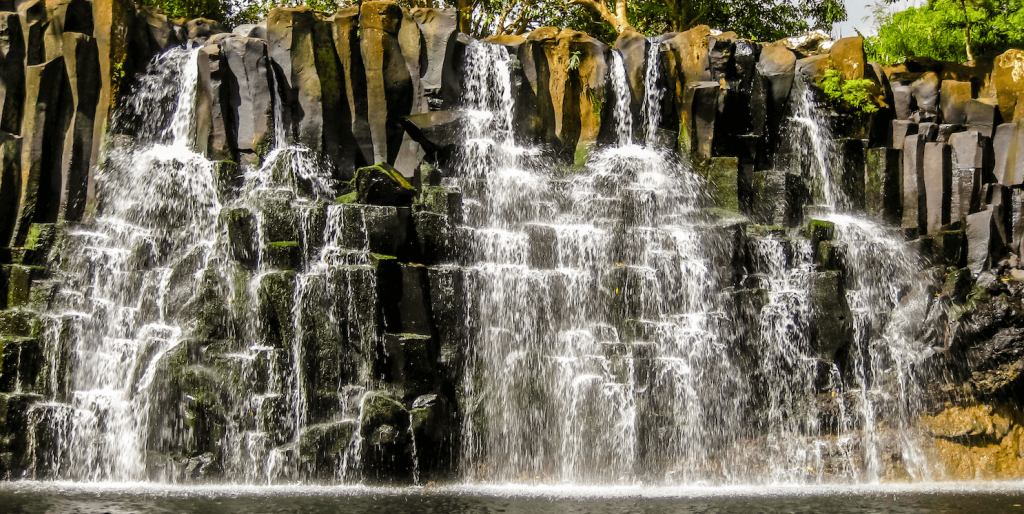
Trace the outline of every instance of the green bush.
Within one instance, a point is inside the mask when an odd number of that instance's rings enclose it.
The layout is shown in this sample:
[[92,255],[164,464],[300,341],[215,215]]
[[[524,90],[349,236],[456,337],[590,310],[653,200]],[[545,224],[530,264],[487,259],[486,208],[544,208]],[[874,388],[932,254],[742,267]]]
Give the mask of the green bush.
[[832,68],[825,70],[824,77],[817,83],[834,108],[856,113],[872,113],[877,112],[879,108],[873,99],[870,90],[873,84],[869,79],[859,79],[843,80],[839,70]]
[[902,62],[907,57],[926,57],[944,61],[967,62],[966,28],[970,25],[971,45],[974,57],[989,57],[1000,54],[1010,48],[1024,48],[1024,0],[973,0],[962,3],[958,0],[929,0],[925,5],[896,13],[876,12],[877,35],[865,39],[865,50],[870,60],[886,65]]

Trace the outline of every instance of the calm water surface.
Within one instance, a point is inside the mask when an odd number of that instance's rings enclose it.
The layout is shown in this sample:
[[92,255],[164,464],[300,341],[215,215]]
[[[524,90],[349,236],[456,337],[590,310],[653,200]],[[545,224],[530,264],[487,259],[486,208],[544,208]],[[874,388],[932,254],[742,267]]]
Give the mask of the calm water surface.
[[390,488],[283,486],[164,486],[149,484],[94,484],[18,482],[0,484],[0,513],[144,513],[342,513],[346,514],[365,513],[403,514],[410,513],[583,513],[606,514],[632,513],[645,514],[680,513],[974,513],[987,514],[1024,512],[1024,482],[912,485],[908,486],[671,488],[468,486],[436,488]]

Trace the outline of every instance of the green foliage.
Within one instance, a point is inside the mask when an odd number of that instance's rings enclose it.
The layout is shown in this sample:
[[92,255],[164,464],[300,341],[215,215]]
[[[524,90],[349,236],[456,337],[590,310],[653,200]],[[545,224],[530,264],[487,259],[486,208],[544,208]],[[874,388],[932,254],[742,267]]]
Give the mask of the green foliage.
[[818,83],[833,107],[856,113],[872,113],[877,112],[879,108],[872,98],[870,91],[873,82],[867,79],[859,79],[843,80],[839,71],[833,68],[825,70],[824,76]]
[[221,21],[225,21],[225,15],[228,10],[228,0],[143,0],[143,4],[160,7],[164,14],[171,19],[183,19],[206,18]]
[[569,71],[578,70],[580,63],[580,59],[581,51],[573,51],[570,56],[567,66],[567,70]]
[[993,56],[1015,47],[1024,47],[1024,0],[964,0],[930,0],[926,5],[894,13],[876,12],[877,35],[865,39],[865,50],[870,60],[887,65],[901,62],[908,57],[927,57],[943,61],[963,62],[968,60],[966,41],[966,28],[970,25],[971,46],[975,58]]

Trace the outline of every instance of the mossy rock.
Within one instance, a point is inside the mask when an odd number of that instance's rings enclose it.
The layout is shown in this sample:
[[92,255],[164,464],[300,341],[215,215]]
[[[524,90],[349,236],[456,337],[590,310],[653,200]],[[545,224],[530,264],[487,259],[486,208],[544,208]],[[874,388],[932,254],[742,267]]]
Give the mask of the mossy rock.
[[813,244],[817,245],[820,241],[832,241],[835,237],[835,224],[831,222],[819,220],[811,220],[808,225],[806,231],[807,238],[811,240]]
[[18,309],[0,311],[0,335],[7,335],[25,337],[34,337],[38,335],[41,325],[37,314],[29,311]]
[[400,173],[387,163],[382,162],[372,166],[361,168],[357,171],[355,179],[359,203],[375,205],[396,206],[407,206],[412,204],[416,194],[416,190]]
[[786,233],[786,228],[778,225],[771,225],[751,224],[746,226],[746,231],[747,235],[760,237],[777,236],[784,236]]
[[[377,444],[381,442],[395,442],[389,438],[396,434],[405,434],[409,426],[410,420],[408,411],[397,400],[382,392],[377,391],[368,393],[363,399],[360,420],[360,434],[363,439],[371,441],[375,438],[386,438],[371,444]],[[389,426],[396,430],[395,434],[390,431],[379,431],[383,426]]]
[[279,241],[268,243],[264,256],[264,262],[268,268],[283,270],[296,270],[300,268],[302,264],[302,251],[301,247],[297,241]]

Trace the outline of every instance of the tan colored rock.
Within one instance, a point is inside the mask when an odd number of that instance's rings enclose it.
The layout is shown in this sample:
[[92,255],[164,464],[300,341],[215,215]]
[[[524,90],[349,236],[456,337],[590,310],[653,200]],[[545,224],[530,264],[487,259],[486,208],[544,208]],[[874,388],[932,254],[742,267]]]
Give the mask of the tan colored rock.
[[[521,116],[533,130],[539,131],[538,137],[551,142],[560,144],[565,151],[576,152],[580,147],[596,140],[600,125],[604,86],[609,65],[605,60],[608,50],[607,46],[588,35],[574,30],[545,27],[532,32],[520,48],[519,57],[524,67],[524,72],[536,101],[532,109],[517,114],[517,120]],[[570,69],[570,61],[577,51],[578,60],[574,69]]]
[[362,61],[365,67],[369,125],[374,151],[374,162],[394,163],[401,149],[405,134],[400,119],[410,113],[413,107],[414,83],[406,62],[399,39],[399,33],[405,16],[400,6],[392,1],[374,1],[361,4],[359,22],[361,31],[360,46]]
[[1006,123],[1019,118],[1023,109],[1021,100],[1024,96],[1024,50],[1012,49],[995,58],[992,74],[992,80],[1001,115]]
[[952,438],[972,436],[988,436],[1000,439],[1009,431],[1010,420],[993,412],[993,408],[989,405],[978,405],[967,407],[950,407],[935,416],[923,416],[921,420],[922,424],[930,434],[937,437]]
[[867,64],[866,55],[863,48],[863,37],[850,37],[840,39],[833,44],[830,50],[829,54],[835,68],[839,70],[843,80],[861,79],[865,78]]

